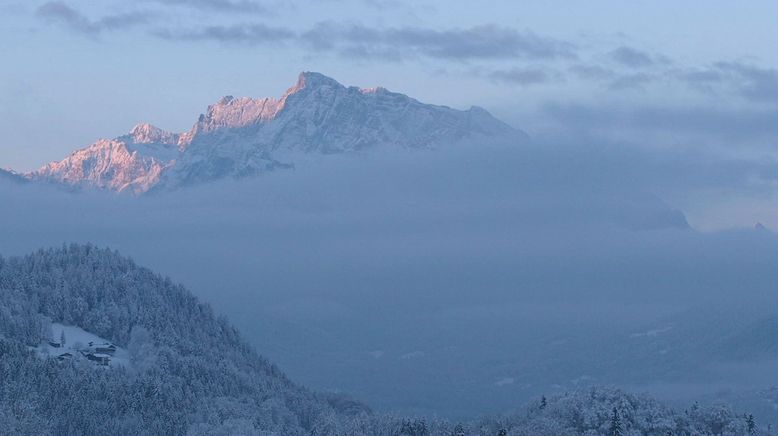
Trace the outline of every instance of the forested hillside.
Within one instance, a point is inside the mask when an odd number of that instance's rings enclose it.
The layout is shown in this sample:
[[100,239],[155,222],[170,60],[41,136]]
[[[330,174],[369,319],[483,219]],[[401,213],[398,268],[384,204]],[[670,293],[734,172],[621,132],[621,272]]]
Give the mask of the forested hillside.
[[[374,414],[366,407],[345,397],[312,393],[288,380],[279,370],[255,353],[225,319],[216,317],[208,305],[198,302],[189,292],[112,251],[88,245],[75,245],[45,250],[20,258],[0,259],[0,434],[115,435],[213,435],[458,435],[734,435],[769,434],[769,428],[761,428],[756,417],[721,407],[691,406],[683,411],[674,410],[649,398],[603,388],[539,398],[512,415],[462,422],[420,417],[411,418]],[[129,366],[100,367],[81,359],[56,359],[35,351],[42,342],[52,342],[51,323],[78,327],[108,340],[129,351]]]
[[[225,319],[216,317],[208,305],[200,303],[184,289],[109,250],[74,244],[64,248],[39,251],[23,258],[0,259],[0,423],[0,430],[12,434],[183,434],[188,431],[198,434],[241,434],[261,430],[287,434],[307,434],[323,422],[331,421],[337,413],[326,400],[290,382],[278,369],[256,354]],[[42,359],[29,349],[48,339],[48,325],[52,322],[78,326],[130,350],[132,367],[105,370],[77,361],[59,362],[55,359]],[[349,401],[339,401],[341,409],[360,408]]]

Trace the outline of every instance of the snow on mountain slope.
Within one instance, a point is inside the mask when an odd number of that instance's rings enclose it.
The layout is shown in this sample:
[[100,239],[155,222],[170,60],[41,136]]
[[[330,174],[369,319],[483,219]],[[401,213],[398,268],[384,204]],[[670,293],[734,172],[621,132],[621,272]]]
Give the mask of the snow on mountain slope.
[[425,104],[402,94],[393,93],[381,88],[362,89],[344,86],[332,79],[317,73],[306,72],[299,75],[298,82],[279,99],[257,99],[225,97],[210,107],[189,133],[182,135],[180,145],[185,151],[179,163],[164,175],[170,185],[181,185],[229,176],[244,176],[279,166],[287,153],[309,153],[328,154],[358,151],[373,147],[426,148],[453,143],[466,138],[486,138],[500,136],[523,136],[520,132],[501,122],[482,109],[475,107],[465,111]]
[[407,96],[378,88],[363,89],[345,86],[319,73],[305,72],[300,74],[297,83],[278,99],[270,97],[261,99],[224,97],[202,114],[191,130],[180,135],[166,132],[147,124],[138,125],[128,134],[112,140],[101,140],[86,148],[75,152],[62,161],[51,163],[27,176],[32,179],[54,181],[72,185],[142,193],[159,184],[166,187],[187,186],[227,177],[244,177],[275,169],[294,167],[294,155],[307,154],[324,155],[353,152],[374,148],[427,149],[463,141],[496,138],[525,139],[527,135],[496,119],[483,109],[474,107],[464,111],[422,103]]
[[[180,135],[167,132],[152,125],[147,123],[142,123],[135,126],[130,133],[119,138],[133,145],[152,144],[166,145],[169,146],[177,144],[179,140]],[[167,149],[170,147],[159,147],[162,148]]]
[[[92,362],[98,367],[119,366],[130,368],[130,358],[127,350],[112,344],[109,340],[102,338],[79,327],[65,325],[58,323],[51,323],[51,339],[42,342],[36,349],[40,356],[46,358],[55,358],[62,361],[70,360]],[[113,347],[108,356],[99,360],[93,358],[100,355],[101,347],[106,348],[112,345]],[[65,342],[61,342],[61,338],[65,338]]]
[[50,163],[38,170],[27,175],[32,180],[52,181],[77,186],[85,186],[113,190],[118,192],[129,191],[137,194],[145,192],[157,183],[163,171],[174,163],[178,153],[177,143],[179,135],[169,133],[148,124],[138,124],[130,133],[111,140],[102,139],[87,147],[76,151],[62,161]]

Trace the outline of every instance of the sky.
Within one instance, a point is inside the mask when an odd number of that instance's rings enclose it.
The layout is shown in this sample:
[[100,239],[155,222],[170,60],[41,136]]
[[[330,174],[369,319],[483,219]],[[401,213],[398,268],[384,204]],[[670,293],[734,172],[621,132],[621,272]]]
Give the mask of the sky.
[[[427,102],[461,108],[479,105],[543,143],[585,142],[650,150],[666,160],[682,154],[729,167],[750,167],[751,188],[762,193],[773,183],[772,173],[763,167],[773,165],[778,108],[778,56],[774,51],[774,21],[778,5],[762,0],[739,4],[723,1],[690,2],[658,1],[491,1],[488,6],[465,1],[327,0],[298,1],[256,0],[23,1],[7,0],[0,4],[0,53],[7,67],[0,69],[0,167],[28,172],[97,140],[122,135],[139,122],[149,122],[169,131],[187,131],[206,107],[224,95],[263,97],[278,96],[295,83],[299,71],[319,71],[347,85],[382,86]],[[664,199],[685,210],[701,228],[756,222],[758,213],[740,213],[738,207],[706,204],[706,211],[719,206],[716,220],[692,210],[704,195],[720,198],[722,192],[714,189],[699,194],[660,192]],[[769,203],[739,196],[736,202],[753,210],[772,211]],[[733,174],[719,176],[722,185]]]

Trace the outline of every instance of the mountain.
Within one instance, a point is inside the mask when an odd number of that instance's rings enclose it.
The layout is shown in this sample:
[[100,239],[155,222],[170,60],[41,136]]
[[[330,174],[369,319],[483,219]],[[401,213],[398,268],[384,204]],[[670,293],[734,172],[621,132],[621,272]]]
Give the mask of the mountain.
[[270,98],[259,99],[224,97],[204,113],[189,133],[182,135],[181,147],[185,150],[179,163],[165,174],[165,182],[173,186],[189,184],[229,176],[240,176],[258,173],[268,169],[292,165],[290,154],[301,153],[332,154],[353,152],[376,147],[392,147],[410,149],[435,147],[457,142],[467,138],[487,138],[522,134],[493,117],[483,109],[474,107],[465,111],[421,103],[407,96],[378,88],[364,89],[344,86],[332,79],[317,73],[300,74],[297,84],[288,90],[280,99]]
[[103,139],[57,162],[53,162],[27,175],[30,179],[52,181],[75,186],[84,186],[123,192],[143,193],[158,185],[167,188],[187,186],[228,177],[245,177],[276,169],[293,167],[296,156],[348,153],[380,148],[413,149],[435,148],[467,140],[474,141],[501,138],[524,141],[526,134],[509,126],[478,107],[462,110],[422,103],[410,97],[378,87],[366,89],[345,86],[319,73],[303,72],[296,83],[279,98],[236,98],[228,95],[207,108],[189,132],[178,134],[165,132],[148,124],[139,124],[129,134],[110,140]]
[[[87,245],[76,245],[42,251],[20,258],[0,258],[0,429],[1,434],[317,434],[313,430],[342,415],[368,411],[365,407],[344,398],[315,394],[287,379],[280,370],[258,355],[229,323],[182,288],[110,250]],[[98,359],[117,360],[118,364],[103,365],[92,352],[98,346]],[[79,338],[100,338],[108,343],[95,345]],[[126,359],[112,354],[111,345],[127,354]]]
[[8,183],[17,184],[26,183],[27,179],[20,175],[12,171],[0,169],[0,183],[6,182]]
[[102,139],[87,147],[76,151],[61,161],[50,163],[27,176],[34,180],[62,183],[68,185],[99,188],[120,192],[129,191],[138,194],[147,191],[158,182],[163,171],[173,165],[179,153],[177,145],[179,135],[166,132],[149,124],[138,124],[130,133],[111,140]]

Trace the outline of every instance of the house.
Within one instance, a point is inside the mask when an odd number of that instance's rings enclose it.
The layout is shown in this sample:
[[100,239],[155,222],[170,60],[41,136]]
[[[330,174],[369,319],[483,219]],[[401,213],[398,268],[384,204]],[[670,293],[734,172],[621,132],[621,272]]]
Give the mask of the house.
[[113,344],[104,344],[95,347],[95,352],[98,353],[112,355],[116,352],[116,348],[118,348]]
[[88,353],[85,355],[88,360],[93,361],[97,364],[103,366],[109,366],[111,356],[106,354],[98,353]]
[[68,360],[72,358],[73,356],[71,353],[67,352],[61,354],[56,358],[60,361]]
[[102,343],[97,343],[91,340],[88,344],[89,348],[93,349],[95,353],[108,354],[113,354],[117,348],[114,344],[106,342]]

